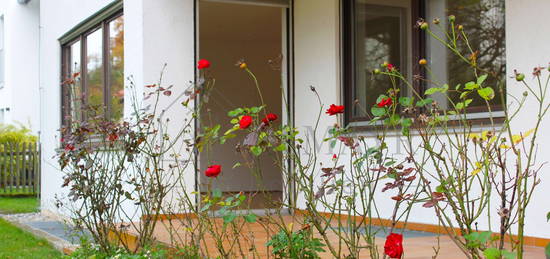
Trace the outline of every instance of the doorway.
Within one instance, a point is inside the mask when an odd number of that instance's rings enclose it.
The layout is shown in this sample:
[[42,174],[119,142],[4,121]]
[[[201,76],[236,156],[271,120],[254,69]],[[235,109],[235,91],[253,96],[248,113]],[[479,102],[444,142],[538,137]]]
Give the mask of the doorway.
[[[217,82],[208,95],[208,110],[201,112],[200,130],[217,124],[221,125],[220,135],[232,126],[228,112],[240,107],[252,107],[261,105],[257,89],[250,75],[235,64],[243,60],[257,77],[267,112],[278,114],[279,118],[273,126],[278,127],[283,119],[283,90],[285,86],[286,46],[286,7],[277,5],[267,4],[263,1],[244,0],[201,0],[198,6],[198,57],[209,60],[212,64],[209,72]],[[267,209],[279,207],[283,197],[284,183],[280,160],[277,164],[275,152],[265,152],[256,159],[245,152],[238,152],[244,138],[244,131],[239,131],[236,138],[228,140],[225,144],[215,144],[208,150],[203,151],[199,156],[200,173],[198,179],[199,189],[203,194],[208,188],[221,190],[225,196],[243,192],[247,197],[247,206],[252,209]],[[222,164],[223,172],[213,182],[202,173],[211,164]],[[257,166],[255,171],[246,165],[253,161]]]

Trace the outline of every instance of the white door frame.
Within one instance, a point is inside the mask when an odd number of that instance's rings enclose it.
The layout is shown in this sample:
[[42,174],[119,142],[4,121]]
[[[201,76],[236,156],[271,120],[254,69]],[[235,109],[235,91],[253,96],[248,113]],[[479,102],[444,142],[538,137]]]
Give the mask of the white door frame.
[[[200,53],[199,31],[199,15],[200,1],[240,4],[280,7],[283,11],[282,17],[283,23],[283,33],[281,46],[283,51],[283,59],[281,71],[283,79],[283,94],[282,98],[286,99],[286,103],[282,102],[284,112],[281,117],[284,124],[294,127],[295,110],[294,99],[294,38],[294,13],[293,8],[294,4],[294,0],[195,0],[194,3],[195,6],[194,11],[195,29],[194,33],[195,45],[195,65],[198,60],[198,54]],[[293,176],[289,174],[289,179],[283,179],[283,195],[283,199],[288,201],[293,207],[296,203],[297,194],[294,181]],[[200,184],[199,180],[200,168],[200,154],[195,150],[195,179],[196,203],[198,207],[200,203]],[[288,160],[286,165],[288,172],[292,172],[294,168],[293,162]],[[196,136],[200,128],[198,120],[195,120],[195,134]],[[195,81],[199,80],[198,79],[199,72],[196,68]],[[287,208],[289,213],[293,213],[290,208]],[[198,102],[195,102],[195,107]],[[287,189],[284,188],[287,185]]]

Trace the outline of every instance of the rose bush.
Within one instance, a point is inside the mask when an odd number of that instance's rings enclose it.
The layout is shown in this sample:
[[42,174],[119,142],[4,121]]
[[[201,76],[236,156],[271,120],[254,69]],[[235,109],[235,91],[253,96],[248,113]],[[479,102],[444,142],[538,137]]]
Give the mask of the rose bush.
[[[209,72],[210,60],[198,61],[199,81],[186,90],[181,104],[190,110],[193,118],[175,138],[165,134],[168,120],[159,112],[136,106],[132,120],[120,124],[98,119],[87,122],[77,122],[62,131],[64,151],[60,153],[59,161],[66,174],[65,186],[71,187],[70,198],[85,205],[86,210],[76,210],[76,221],[92,232],[94,240],[110,251],[114,246],[108,235],[113,229],[122,243],[125,226],[114,222],[123,212],[120,203],[129,202],[136,204],[147,217],[142,219],[143,225],[132,225],[140,234],[138,250],[153,243],[153,233],[160,215],[166,213],[170,227],[177,221],[185,231],[184,237],[171,236],[171,245],[188,248],[203,257],[240,258],[260,257],[254,239],[258,233],[248,232],[246,225],[257,224],[271,237],[267,245],[275,256],[305,253],[310,258],[317,258],[323,250],[334,258],[359,259],[366,253],[371,258],[405,258],[403,230],[396,227],[401,223],[406,225],[414,208],[430,211],[449,237],[467,258],[523,257],[524,235],[527,207],[540,180],[538,174],[543,163],[536,161],[536,137],[540,132],[540,125],[550,107],[546,101],[548,84],[541,66],[533,70],[536,86],[529,85],[523,73],[515,72],[514,77],[527,91],[513,109],[504,105],[503,124],[496,123],[489,103],[497,97],[506,104],[504,86],[487,85],[491,80],[501,76],[477,67],[475,49],[465,51],[457,46],[469,40],[463,28],[456,34],[455,17],[450,16],[449,28],[437,27],[448,37],[441,39],[423,19],[416,25],[455,54],[471,72],[472,80],[451,88],[447,83],[436,83],[419,75],[410,78],[388,62],[373,70],[373,76],[384,77],[393,85],[369,107],[362,107],[373,115],[369,122],[374,136],[356,135],[352,126],[342,124],[345,110],[351,108],[335,104],[326,107],[315,87],[310,86],[311,94],[317,98],[318,106],[311,132],[301,132],[287,121],[273,122],[279,119],[277,114],[267,112],[271,107],[265,105],[258,80],[248,65],[242,60],[237,63],[238,68],[249,76],[258,91],[258,106],[236,108],[228,112],[228,129],[218,124],[204,126],[202,115],[208,114],[207,99],[215,83]],[[280,199],[265,199],[268,209],[261,217],[250,206],[251,196],[269,192],[261,189],[256,193],[224,193],[214,185],[222,171],[221,165],[209,160],[203,174],[210,180],[198,189],[186,190],[185,173],[187,168],[196,169],[194,155],[207,152],[215,144],[227,144],[230,139],[236,140],[235,151],[243,158],[232,167],[243,167],[261,183],[263,179],[261,159],[280,169],[286,195]],[[490,116],[486,131],[475,131],[467,114],[469,106],[475,101],[486,104]],[[537,104],[536,123],[528,130],[517,132],[510,125],[527,102]],[[163,88],[160,83],[145,87],[153,91],[145,97],[157,99],[171,95],[169,88]],[[320,136],[319,121],[327,119],[335,120],[324,139],[316,139]],[[380,225],[381,231],[388,233],[381,253],[374,225]],[[477,222],[499,222],[499,229],[479,230]],[[176,206],[167,201],[168,192],[178,189]],[[397,138],[404,154],[399,155],[388,142]],[[203,127],[191,138],[185,133],[194,132],[194,119]],[[441,107],[434,96],[446,98],[449,107]],[[412,80],[427,84],[422,93],[414,86]],[[426,58],[417,61],[425,71],[430,69]],[[391,211],[379,211],[380,203],[391,204]],[[320,148],[324,142],[332,149],[324,155]],[[196,107],[187,104],[198,98],[202,102]],[[102,149],[97,149],[96,139],[102,140]],[[406,89],[412,96],[401,95]],[[192,217],[178,217],[183,213]]]

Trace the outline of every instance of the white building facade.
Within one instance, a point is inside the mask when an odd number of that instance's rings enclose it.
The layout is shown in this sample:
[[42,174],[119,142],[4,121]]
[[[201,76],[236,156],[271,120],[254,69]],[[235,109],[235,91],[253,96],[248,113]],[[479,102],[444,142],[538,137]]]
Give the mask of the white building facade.
[[0,123],[11,124],[19,124],[31,129],[35,135],[40,129],[39,93],[39,21],[40,1],[0,1]]
[[[42,210],[51,213],[60,213],[55,206],[55,196],[64,193],[62,175],[54,158],[60,146],[59,131],[63,118],[60,84],[64,74],[63,69],[74,72],[85,66],[88,72],[97,69],[98,64],[112,61],[116,46],[109,45],[110,60],[80,64],[80,57],[88,57],[105,51],[105,41],[103,37],[113,37],[123,32],[123,55],[122,78],[132,77],[135,85],[142,86],[155,83],[163,66],[167,64],[164,79],[167,85],[174,85],[174,96],[178,96],[196,78],[196,61],[203,57],[209,59],[215,65],[223,62],[228,67],[240,58],[245,58],[251,66],[265,60],[279,60],[280,79],[269,78],[266,71],[265,80],[282,80],[277,83],[283,86],[283,91],[270,93],[271,102],[279,113],[288,108],[291,112],[281,118],[286,122],[293,123],[299,130],[307,132],[315,123],[316,115],[319,111],[316,96],[311,93],[310,86],[315,86],[324,104],[344,104],[352,107],[349,100],[360,99],[369,105],[370,88],[356,90],[353,97],[347,96],[351,82],[347,70],[354,69],[355,73],[380,60],[370,60],[367,51],[374,51],[368,46],[375,37],[367,35],[372,31],[381,30],[380,35],[388,35],[389,39],[373,54],[380,54],[410,75],[415,72],[417,61],[422,56],[434,61],[445,55],[428,41],[418,39],[414,27],[415,17],[445,17],[445,1],[373,0],[357,1],[356,9],[365,8],[352,19],[363,19],[367,22],[357,24],[364,27],[369,41],[357,43],[365,45],[363,59],[350,68],[346,63],[347,50],[346,27],[347,0],[120,0],[41,0],[40,4],[39,21],[40,26],[38,55],[39,65],[39,84],[42,95],[33,103],[40,103],[42,122],[40,126],[42,146]],[[501,65],[507,79],[507,92],[513,96],[522,96],[524,90],[510,77],[515,69],[528,73],[534,66],[547,66],[550,59],[550,30],[547,24],[545,12],[550,9],[550,2],[545,0],[501,1],[493,0],[497,5],[493,11],[496,25],[506,37],[495,43],[502,52],[494,54],[493,65]],[[532,200],[527,216],[526,235],[546,239],[550,239],[550,225],[546,223],[546,214],[550,209],[543,190],[550,190],[550,175],[541,173],[542,180]],[[239,80],[219,69],[222,94],[215,100],[225,112],[237,102],[247,102],[232,95],[240,90],[231,88]],[[336,117],[322,116],[317,139],[326,138],[326,131],[337,122],[344,124],[351,123],[357,126],[358,134],[374,138],[364,126],[359,113],[350,112],[345,121],[336,121]],[[111,108],[112,116],[127,117],[130,110],[129,102],[118,102],[117,88],[112,84],[103,90],[103,99]],[[529,115],[535,108],[528,104],[520,118],[512,124],[515,131],[527,131],[536,119]],[[409,221],[437,225],[437,221],[431,210],[419,208],[412,211]],[[245,190],[247,184],[238,185],[249,178],[233,178],[221,179],[229,186],[227,192]],[[332,149],[327,144],[320,147],[319,157],[327,164],[332,160]],[[170,109],[170,118],[191,119],[191,115],[175,109]],[[390,147],[395,154],[401,154],[398,134]],[[200,182],[200,173],[188,172],[188,183]],[[550,136],[540,135],[540,147],[550,146]],[[66,49],[77,55],[70,55],[70,69],[62,63],[67,60]],[[299,194],[295,203],[300,209],[306,206]],[[382,214],[391,212],[392,205],[379,207]],[[273,185],[270,190],[285,196],[284,190]],[[431,64],[443,71],[450,63]],[[371,19],[382,18],[384,23],[368,23]],[[419,44],[424,44],[424,53],[415,51]],[[279,183],[275,171],[270,182]],[[123,28],[115,22],[122,16]],[[479,118],[484,115],[480,111],[471,118]],[[355,76],[354,81],[367,80],[359,76]],[[545,154],[545,149],[539,149],[541,159]],[[196,185],[190,184],[187,190],[194,190]],[[99,27],[104,33],[94,34]],[[504,9],[499,9],[498,2],[503,3]],[[480,222],[480,226],[487,226],[488,222]],[[390,194],[383,194],[382,198],[389,198]],[[39,4],[32,0],[28,5]],[[87,87],[94,89],[91,82]],[[231,83],[223,85],[224,80]]]

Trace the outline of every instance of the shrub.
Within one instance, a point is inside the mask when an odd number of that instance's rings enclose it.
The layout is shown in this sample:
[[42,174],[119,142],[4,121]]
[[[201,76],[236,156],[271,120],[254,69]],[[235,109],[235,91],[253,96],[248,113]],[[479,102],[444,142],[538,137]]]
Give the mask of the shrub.
[[31,130],[23,126],[19,126],[9,125],[0,124],[0,145],[4,144],[8,144],[31,143],[37,143],[37,137],[31,134]]
[[290,258],[311,259],[320,258],[317,252],[324,252],[324,245],[320,239],[312,237],[311,233],[306,230],[301,230],[288,233],[283,230],[281,230],[266,243],[266,246],[273,247],[272,253],[277,258]]

